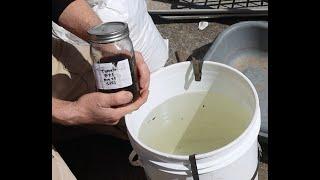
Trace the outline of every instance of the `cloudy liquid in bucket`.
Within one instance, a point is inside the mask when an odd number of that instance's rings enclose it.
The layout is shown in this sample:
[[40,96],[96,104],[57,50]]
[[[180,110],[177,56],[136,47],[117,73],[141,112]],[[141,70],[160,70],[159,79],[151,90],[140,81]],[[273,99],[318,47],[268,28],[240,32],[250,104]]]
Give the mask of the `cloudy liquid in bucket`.
[[158,151],[172,154],[181,155],[199,154],[209,152],[222,147],[226,145],[238,137],[249,125],[251,118],[251,113],[250,109],[239,102],[222,94],[203,92],[195,92],[176,96],[166,101],[154,109],[143,122],[139,130],[138,138],[146,145]]

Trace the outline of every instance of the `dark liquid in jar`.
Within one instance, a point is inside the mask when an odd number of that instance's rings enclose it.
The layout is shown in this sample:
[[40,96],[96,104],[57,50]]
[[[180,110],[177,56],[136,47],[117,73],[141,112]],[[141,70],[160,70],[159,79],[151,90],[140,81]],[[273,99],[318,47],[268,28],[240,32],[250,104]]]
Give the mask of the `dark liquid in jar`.
[[109,93],[113,93],[121,91],[130,91],[133,95],[133,102],[138,99],[139,95],[140,97],[140,92],[139,83],[137,75],[135,63],[135,59],[134,54],[132,57],[124,54],[118,54],[120,55],[105,57],[101,58],[99,62],[96,63],[113,63],[116,65],[118,61],[122,61],[123,60],[128,59],[129,64],[131,73],[132,81],[132,85],[129,85],[131,86],[115,89],[111,89],[107,90],[103,89],[98,89],[98,92]]

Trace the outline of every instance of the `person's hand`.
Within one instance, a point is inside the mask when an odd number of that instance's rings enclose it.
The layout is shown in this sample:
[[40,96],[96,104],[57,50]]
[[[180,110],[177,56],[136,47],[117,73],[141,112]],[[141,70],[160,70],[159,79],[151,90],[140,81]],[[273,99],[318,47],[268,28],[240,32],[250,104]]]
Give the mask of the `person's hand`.
[[114,125],[118,123],[121,118],[127,114],[132,112],[140,108],[146,101],[148,97],[149,92],[148,88],[150,83],[150,72],[146,63],[144,62],[143,57],[140,52],[135,52],[136,65],[138,73],[139,82],[140,88],[140,96],[135,102],[131,103],[133,97],[131,92],[123,91],[115,93],[110,93],[108,94],[99,92],[87,94],[83,96],[73,103],[79,113],[80,116],[75,124],[97,124]]
[[76,101],[72,103],[76,115],[71,122],[71,124],[94,124],[113,125],[117,124],[122,117],[129,113],[138,109],[142,104],[146,102],[148,95],[149,91],[145,90],[141,95],[135,102],[131,103],[132,99],[132,93],[127,91],[123,91],[115,93],[108,93],[110,94],[97,92],[86,94],[81,97]]
[[141,95],[146,91],[148,90],[150,82],[150,73],[149,69],[147,65],[144,61],[142,54],[139,52],[135,52],[136,65],[138,72],[139,83],[140,89],[140,93]]
[[69,125],[92,124],[96,124],[113,125],[117,124],[121,118],[127,114],[140,108],[146,101],[148,97],[149,91],[150,73],[148,67],[145,63],[141,54],[135,51],[136,62],[136,66],[138,74],[140,90],[140,97],[136,101],[132,103],[132,93],[130,92],[123,91],[115,93],[103,93],[97,92],[86,94],[82,96],[75,102],[65,101],[53,98],[53,105],[52,110],[55,122],[62,124]]

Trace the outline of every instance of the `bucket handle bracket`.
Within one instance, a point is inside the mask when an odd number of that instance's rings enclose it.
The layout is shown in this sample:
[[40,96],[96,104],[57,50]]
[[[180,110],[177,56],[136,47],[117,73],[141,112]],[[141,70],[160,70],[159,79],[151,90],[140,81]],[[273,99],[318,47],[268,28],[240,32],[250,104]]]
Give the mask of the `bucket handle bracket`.
[[[137,167],[142,167],[142,165],[141,161],[140,161],[138,156],[137,153],[133,150],[130,154],[128,158],[131,165]],[[132,160],[137,156],[138,159],[136,160]]]

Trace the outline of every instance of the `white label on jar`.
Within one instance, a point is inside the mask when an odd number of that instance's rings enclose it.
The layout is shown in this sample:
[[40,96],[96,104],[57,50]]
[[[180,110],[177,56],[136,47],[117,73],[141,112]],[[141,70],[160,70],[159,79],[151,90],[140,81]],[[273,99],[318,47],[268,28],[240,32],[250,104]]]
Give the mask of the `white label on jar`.
[[97,88],[100,89],[108,90],[113,89],[117,89],[125,87],[132,85],[132,80],[130,68],[129,64],[128,59],[118,61],[116,65],[114,64],[116,63],[94,63],[93,66],[93,72],[94,70],[96,80]]

